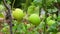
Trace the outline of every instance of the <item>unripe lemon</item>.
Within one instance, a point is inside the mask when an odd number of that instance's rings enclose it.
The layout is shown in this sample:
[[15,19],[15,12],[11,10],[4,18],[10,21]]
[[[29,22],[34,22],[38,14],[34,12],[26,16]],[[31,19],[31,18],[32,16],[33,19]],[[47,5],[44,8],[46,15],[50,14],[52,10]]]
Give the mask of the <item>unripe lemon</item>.
[[50,20],[46,23],[50,26],[56,23],[54,20]]
[[36,14],[32,14],[29,16],[29,20],[32,24],[37,25],[41,24],[40,23],[40,19],[38,15]]
[[12,14],[13,18],[18,20],[22,20],[24,16],[23,10],[22,10],[18,8],[16,8],[15,11],[12,12]]

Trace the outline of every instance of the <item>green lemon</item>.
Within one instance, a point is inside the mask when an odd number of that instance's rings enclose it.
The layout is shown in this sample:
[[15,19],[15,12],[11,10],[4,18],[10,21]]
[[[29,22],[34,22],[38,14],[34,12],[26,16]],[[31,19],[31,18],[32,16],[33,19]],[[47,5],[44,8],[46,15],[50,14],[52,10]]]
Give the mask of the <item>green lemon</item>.
[[56,23],[54,20],[50,20],[46,23],[50,26]]
[[15,11],[12,12],[13,18],[18,20],[22,20],[24,16],[23,10],[22,10],[18,8],[16,8]]
[[39,25],[40,23],[40,19],[38,15],[36,14],[31,14],[28,19],[29,19],[30,22],[35,25]]

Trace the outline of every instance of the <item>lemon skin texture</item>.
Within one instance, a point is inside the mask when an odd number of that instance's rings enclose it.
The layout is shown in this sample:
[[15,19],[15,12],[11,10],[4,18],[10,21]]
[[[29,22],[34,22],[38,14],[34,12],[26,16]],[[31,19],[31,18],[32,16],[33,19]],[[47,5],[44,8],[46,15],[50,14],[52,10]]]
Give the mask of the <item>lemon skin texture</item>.
[[40,19],[38,15],[36,14],[32,14],[29,16],[29,20],[32,24],[37,25],[41,24],[40,23]]
[[15,11],[12,12],[13,18],[20,21],[21,20],[23,19],[24,15],[23,10],[16,8]]

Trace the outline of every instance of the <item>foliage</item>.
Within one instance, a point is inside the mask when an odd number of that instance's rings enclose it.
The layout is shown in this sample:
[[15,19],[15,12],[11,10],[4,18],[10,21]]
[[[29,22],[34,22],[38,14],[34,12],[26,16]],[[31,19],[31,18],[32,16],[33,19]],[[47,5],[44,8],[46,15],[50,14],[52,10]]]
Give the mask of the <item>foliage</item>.
[[[8,5],[9,3],[11,7],[12,6],[13,9],[12,10],[11,8],[12,12],[11,14],[13,18],[12,19],[12,25],[13,23],[12,28],[13,34],[45,34],[44,31],[45,27],[46,29],[46,33],[50,34],[54,34],[58,33],[59,34],[60,32],[58,32],[60,24],[60,15],[57,16],[58,7],[57,9],[55,5],[54,4],[54,3],[60,3],[60,0],[56,1],[58,0],[15,0],[15,3],[14,1],[14,0],[6,0]],[[2,23],[3,28],[0,30],[5,34],[9,34],[10,29],[9,25],[10,26],[9,24],[5,22],[7,20],[5,20],[3,24]],[[0,18],[3,17],[2,13],[5,14],[4,12],[6,9],[3,4],[2,1],[3,0],[0,0]],[[44,8],[43,9],[43,10],[40,9]],[[28,13],[25,12],[26,10],[27,12]],[[46,26],[46,27],[43,26],[47,25]],[[13,4],[14,2],[14,5],[11,4]],[[44,2],[45,2],[45,3],[44,4]],[[57,5],[58,4],[56,4],[56,5]],[[59,5],[59,7],[60,7],[60,6]],[[22,10],[22,8],[23,8],[23,9]],[[5,18],[5,15],[4,16]]]

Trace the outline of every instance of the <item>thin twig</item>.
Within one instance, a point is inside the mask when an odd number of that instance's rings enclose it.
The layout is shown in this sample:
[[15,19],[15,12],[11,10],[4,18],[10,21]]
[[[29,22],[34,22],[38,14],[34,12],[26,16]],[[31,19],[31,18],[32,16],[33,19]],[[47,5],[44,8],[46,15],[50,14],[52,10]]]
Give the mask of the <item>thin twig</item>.
[[14,4],[16,0],[13,0],[12,7],[13,10]]
[[5,6],[7,10],[6,15],[6,20],[9,20],[10,30],[10,34],[14,34],[12,32],[12,18],[11,13],[11,9],[10,4],[9,6],[6,2],[6,0],[3,0],[4,6]]

